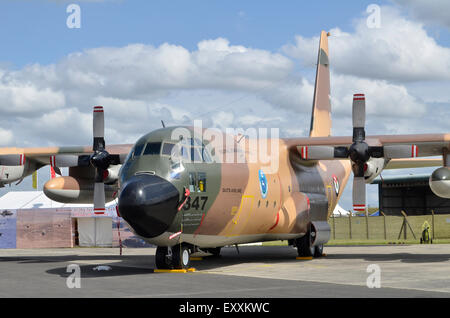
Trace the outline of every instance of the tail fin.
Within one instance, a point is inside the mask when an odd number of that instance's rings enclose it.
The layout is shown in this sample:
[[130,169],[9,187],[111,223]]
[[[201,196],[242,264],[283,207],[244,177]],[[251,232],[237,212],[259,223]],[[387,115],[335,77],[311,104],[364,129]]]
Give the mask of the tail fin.
[[329,33],[322,31],[321,33],[317,64],[315,86],[312,111],[310,133],[310,137],[326,137],[331,135],[331,127],[332,123],[331,118],[330,87],[330,79],[328,45],[328,39]]

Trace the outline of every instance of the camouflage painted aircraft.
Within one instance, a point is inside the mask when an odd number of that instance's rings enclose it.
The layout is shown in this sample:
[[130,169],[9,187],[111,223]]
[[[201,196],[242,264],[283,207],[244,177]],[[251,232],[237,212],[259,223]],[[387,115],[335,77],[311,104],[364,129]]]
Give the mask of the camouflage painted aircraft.
[[[105,202],[118,198],[118,211],[136,235],[157,246],[156,261],[157,268],[185,268],[189,266],[189,254],[200,249],[218,255],[222,246],[272,240],[286,240],[298,249],[299,256],[322,256],[323,246],[330,238],[330,228],[327,222],[341,196],[352,171],[354,211],[365,211],[365,184],[369,183],[385,169],[424,166],[441,166],[430,177],[430,186],[438,196],[450,196],[450,134],[383,135],[365,136],[365,98],[363,94],[355,94],[353,100],[353,136],[331,137],[330,75],[329,68],[328,33],[321,32],[310,131],[310,137],[265,139],[271,148],[278,149],[271,160],[277,160],[277,169],[269,169],[267,160],[249,160],[259,146],[246,136],[225,136],[212,138],[196,138],[195,127],[165,127],[144,135],[133,145],[104,145],[104,115],[102,106],[93,107],[93,147],[0,148],[0,184],[19,181],[44,165],[51,165],[60,174],[60,167],[69,167],[69,176],[62,176],[49,180],[43,188],[49,198],[61,202],[94,203],[94,212],[101,215],[105,210]],[[442,160],[416,158],[442,155]],[[181,128],[192,137],[177,133]],[[227,156],[233,157],[232,163],[223,159]],[[207,131],[203,128],[199,136],[204,137]],[[235,160],[239,156],[247,160]]]

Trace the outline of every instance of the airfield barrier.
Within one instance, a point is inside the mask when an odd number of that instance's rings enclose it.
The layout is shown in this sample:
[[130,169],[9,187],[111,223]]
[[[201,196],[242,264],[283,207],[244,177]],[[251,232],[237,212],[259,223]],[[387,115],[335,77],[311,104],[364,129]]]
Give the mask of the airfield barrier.
[[373,241],[373,240],[394,242],[399,241],[408,241],[415,240],[420,241],[423,229],[428,223],[429,229],[430,237],[434,239],[450,239],[450,214],[411,215],[409,217],[406,212],[402,212],[403,216],[390,216],[380,213],[380,216],[342,216],[338,217],[334,216],[329,219],[329,224],[331,228],[331,240],[346,240],[365,241],[363,240]]

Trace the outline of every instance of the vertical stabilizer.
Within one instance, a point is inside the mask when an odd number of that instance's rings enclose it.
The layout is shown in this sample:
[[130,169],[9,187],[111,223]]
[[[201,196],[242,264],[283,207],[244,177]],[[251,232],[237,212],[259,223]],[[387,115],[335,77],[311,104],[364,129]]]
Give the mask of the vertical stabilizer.
[[328,40],[329,32],[321,31],[320,42],[318,54],[316,74],[311,121],[310,134],[311,137],[326,137],[331,135],[331,114],[330,91],[330,78],[329,63]]

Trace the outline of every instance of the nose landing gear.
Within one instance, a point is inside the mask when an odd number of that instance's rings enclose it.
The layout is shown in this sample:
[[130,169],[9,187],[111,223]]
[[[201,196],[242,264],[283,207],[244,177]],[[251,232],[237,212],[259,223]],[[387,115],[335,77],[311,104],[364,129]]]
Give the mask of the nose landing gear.
[[156,252],[155,259],[156,267],[159,269],[188,269],[190,266],[190,261],[191,249],[189,245],[181,243],[171,247],[158,246]]

